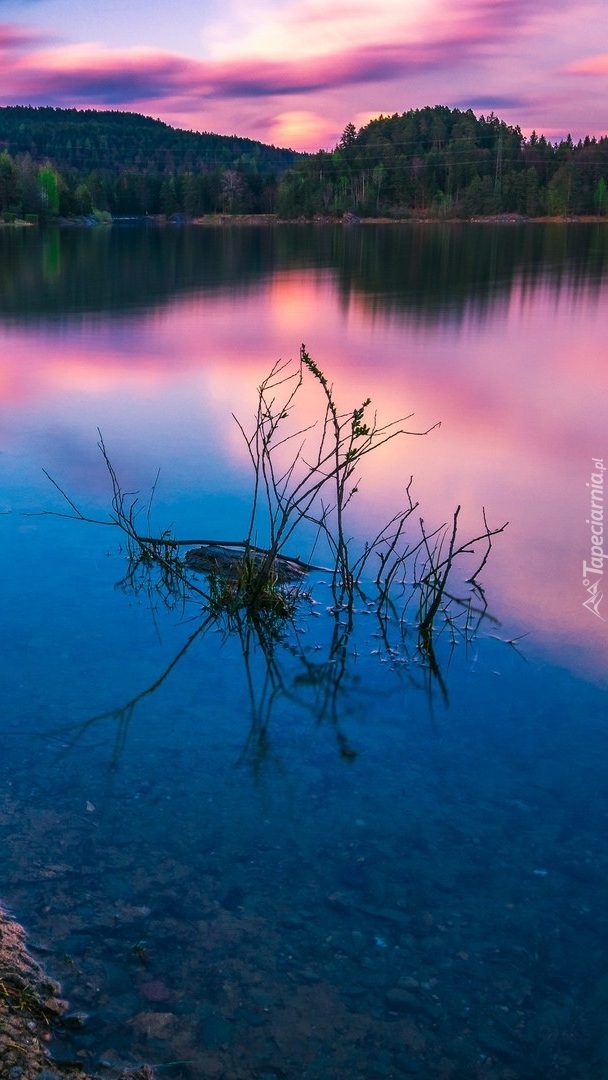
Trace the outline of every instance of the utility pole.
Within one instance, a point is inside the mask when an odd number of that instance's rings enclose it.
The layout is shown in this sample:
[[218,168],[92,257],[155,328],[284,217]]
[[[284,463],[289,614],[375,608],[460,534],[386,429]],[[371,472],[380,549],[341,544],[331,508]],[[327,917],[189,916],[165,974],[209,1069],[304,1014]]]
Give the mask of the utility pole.
[[499,129],[499,133],[497,145],[495,174],[494,193],[495,197],[500,198],[501,193],[502,175],[503,149],[503,131],[502,126]]

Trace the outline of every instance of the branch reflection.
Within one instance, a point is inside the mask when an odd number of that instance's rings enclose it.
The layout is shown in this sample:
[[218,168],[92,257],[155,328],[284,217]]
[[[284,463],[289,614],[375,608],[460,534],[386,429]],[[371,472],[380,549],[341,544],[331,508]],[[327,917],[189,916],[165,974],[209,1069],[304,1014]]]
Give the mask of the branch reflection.
[[[63,741],[62,755],[67,753],[101,727],[115,726],[108,765],[111,772],[119,766],[132,724],[144,703],[164,685],[193,647],[201,647],[208,632],[219,633],[225,641],[237,642],[249,703],[249,729],[237,763],[248,766],[256,775],[273,757],[272,730],[274,714],[289,705],[310,716],[314,722],[331,726],[339,755],[348,763],[358,756],[348,731],[355,698],[360,696],[363,679],[379,679],[383,690],[394,688],[405,694],[423,693],[432,719],[437,702],[449,707],[447,671],[455,645],[471,646],[484,624],[497,624],[488,611],[482,587],[474,581],[464,597],[446,592],[446,580],[433,595],[433,618],[424,618],[428,581],[409,586],[404,582],[389,595],[376,583],[347,587],[313,576],[297,592],[294,608],[222,611],[202,609],[194,619],[194,627],[157,677],[129,699],[108,710],[53,730]],[[186,610],[192,598],[185,585],[191,585],[195,595],[209,595],[208,580],[201,588],[160,561],[145,559],[131,552],[127,573],[116,585],[125,592],[148,598],[153,617],[159,602],[169,611]]]

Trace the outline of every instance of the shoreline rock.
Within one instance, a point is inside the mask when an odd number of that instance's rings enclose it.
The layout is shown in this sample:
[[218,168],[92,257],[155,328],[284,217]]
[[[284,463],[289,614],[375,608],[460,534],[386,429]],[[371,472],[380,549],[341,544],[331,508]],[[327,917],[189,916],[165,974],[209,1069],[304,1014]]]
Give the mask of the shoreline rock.
[[[50,977],[28,951],[24,928],[0,905],[0,1075],[7,1080],[61,1080],[69,1076],[71,1080],[95,1080],[92,1076],[72,1063],[67,1067],[53,1060],[50,1045],[54,1029],[68,1009],[68,1004],[61,996],[61,985]],[[114,1074],[115,1080],[154,1080],[154,1073],[147,1065],[135,1067],[127,1066]]]

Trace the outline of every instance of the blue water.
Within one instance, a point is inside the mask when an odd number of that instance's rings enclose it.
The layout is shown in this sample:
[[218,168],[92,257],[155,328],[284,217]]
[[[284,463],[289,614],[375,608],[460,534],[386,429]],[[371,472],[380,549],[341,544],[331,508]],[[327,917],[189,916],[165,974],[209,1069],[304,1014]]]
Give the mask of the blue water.
[[[48,966],[62,979],[73,1009],[88,1014],[84,1028],[63,1037],[56,1053],[70,1058],[80,1049],[93,1070],[116,1055],[163,1065],[174,1076],[601,1076],[601,1025],[604,1006],[606,812],[604,694],[593,686],[521,654],[491,629],[468,646],[438,647],[450,703],[414,662],[395,663],[379,646],[372,616],[360,614],[332,711],[319,713],[323,679],[311,689],[301,657],[282,647],[275,653],[283,689],[264,697],[266,664],[258,648],[251,653],[252,708],[239,641],[213,630],[199,636],[156,692],[125,713],[119,709],[157,678],[196,628],[197,622],[113,588],[125,561],[103,529],[50,520],[11,518],[3,522],[11,571],[4,610],[3,684],[11,687],[11,709],[5,713],[1,819],[5,854],[4,892]],[[320,614],[303,609],[299,637],[306,660],[321,666],[333,617],[325,611],[326,587],[316,584]],[[40,566],[42,534],[50,556]]]
[[[53,1046],[59,1058],[79,1060],[99,1075],[114,1075],[122,1061],[148,1062],[175,1078],[367,1080],[376,1077],[590,1080],[606,1076],[607,811],[605,670],[596,656],[583,672],[536,632],[526,637],[495,586],[477,633],[452,645],[448,627],[437,637],[438,680],[417,650],[413,619],[402,643],[394,626],[388,651],[373,614],[359,601],[351,634],[332,652],[346,618],[333,612],[324,575],[311,576],[313,604],[305,603],[269,663],[258,643],[213,625],[203,632],[197,603],[169,608],[157,592],[117,587],[128,567],[117,531],[37,512],[68,509],[38,467],[57,434],[38,422],[4,453],[4,513],[0,520],[5,572],[0,675],[5,691],[1,767],[2,898],[28,929],[30,947],[63,984],[71,1009],[85,1021],[60,1032]],[[159,492],[159,512],[193,524],[203,503],[186,485]],[[212,509],[204,522],[241,523],[245,516],[228,471],[224,495],[196,492]],[[108,508],[92,432],[91,463],[81,463],[87,513],[102,518]]]

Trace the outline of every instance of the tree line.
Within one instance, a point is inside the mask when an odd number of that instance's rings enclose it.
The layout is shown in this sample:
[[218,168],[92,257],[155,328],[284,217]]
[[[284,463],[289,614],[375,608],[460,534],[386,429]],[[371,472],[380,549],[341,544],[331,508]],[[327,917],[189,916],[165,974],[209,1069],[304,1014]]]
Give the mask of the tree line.
[[136,113],[23,106],[0,107],[0,213],[48,217],[89,215],[95,212],[115,216],[170,215],[181,214],[192,218],[208,213],[270,213],[274,211],[278,181],[282,173],[298,159],[296,152],[271,146],[246,138],[185,131]]
[[282,214],[318,215],[351,213],[362,216],[462,218],[516,213],[523,216],[602,214],[608,213],[608,138],[586,138],[575,144],[570,136],[555,145],[535,132],[525,139],[519,127],[511,127],[493,115],[476,117],[473,112],[436,106],[375,119],[358,131],[348,123],[337,147],[330,153],[322,151],[296,163],[284,176],[279,187],[277,209]]
[[43,218],[97,214],[117,216],[176,215],[192,218],[208,214],[276,214],[287,219],[343,216],[447,219],[506,214],[530,216],[608,214],[608,137],[551,142],[534,132],[527,138],[492,114],[478,117],[471,111],[435,106],[377,118],[359,130],[348,123],[335,150],[305,155],[242,138],[184,131],[135,113],[13,106],[0,108],[0,211],[4,216],[33,214]]

